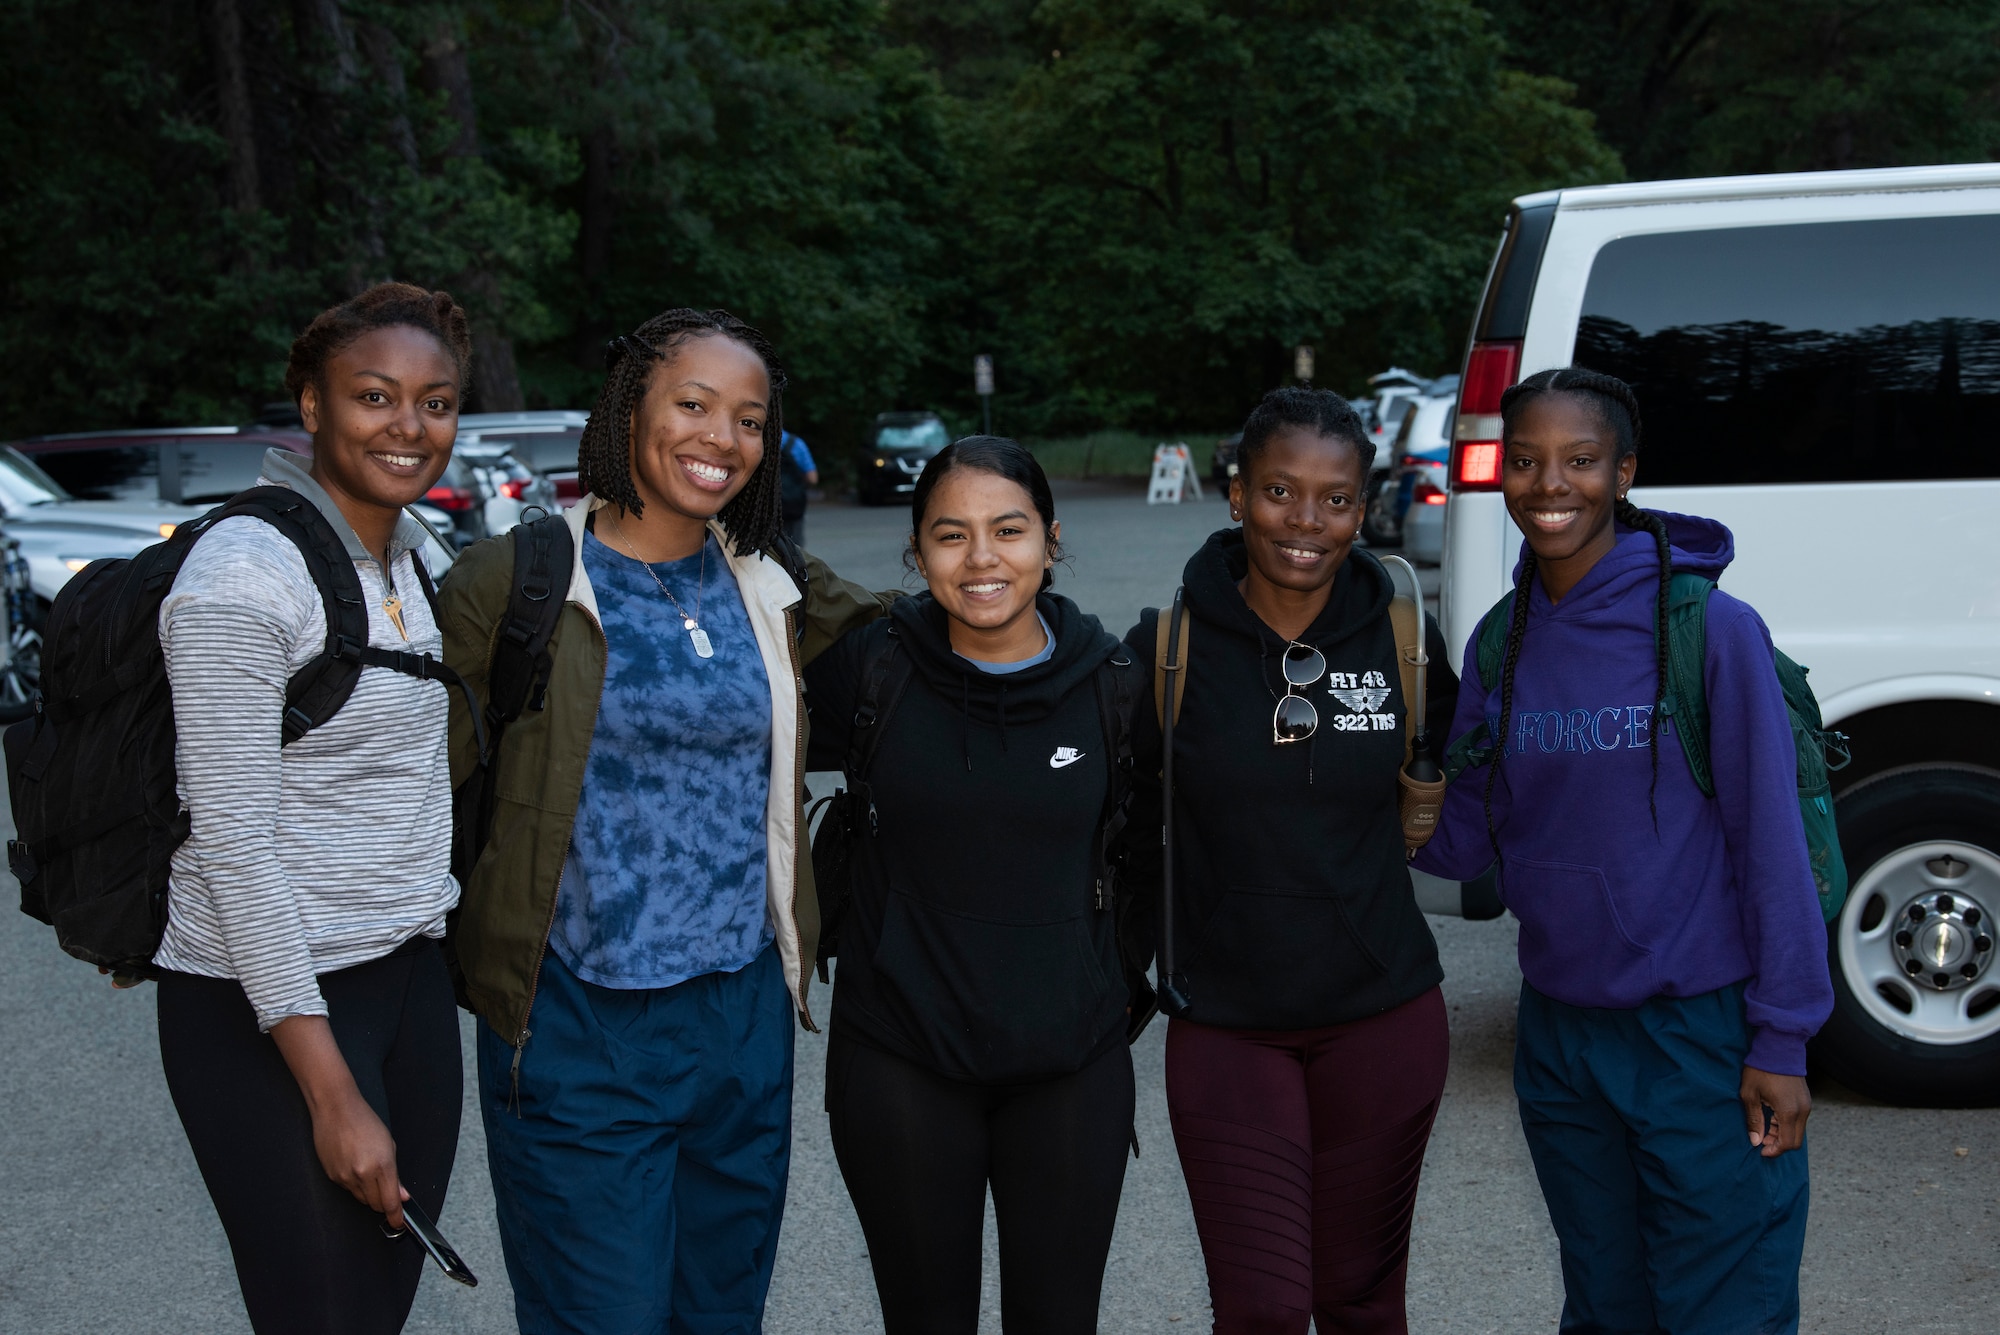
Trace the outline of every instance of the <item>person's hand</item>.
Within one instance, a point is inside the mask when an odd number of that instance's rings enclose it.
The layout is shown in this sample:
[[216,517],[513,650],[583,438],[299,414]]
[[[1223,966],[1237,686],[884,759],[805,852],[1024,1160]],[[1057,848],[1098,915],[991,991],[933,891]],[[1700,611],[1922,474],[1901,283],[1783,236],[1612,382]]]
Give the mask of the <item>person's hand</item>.
[[398,1179],[395,1145],[386,1126],[357,1091],[340,1106],[315,1109],[312,1118],[315,1149],[327,1175],[365,1205],[384,1215],[390,1227],[400,1231],[404,1226],[401,1204],[410,1197]]
[[1806,1123],[1811,1111],[1811,1095],[1804,1077],[1776,1074],[1745,1066],[1739,1094],[1746,1118],[1746,1126],[1751,1144],[1760,1147],[1763,1158],[1772,1158],[1802,1147]]
[[399,1182],[394,1141],[385,1125],[359,1092],[325,1016],[299,1015],[280,1020],[270,1031],[303,1094],[312,1119],[315,1150],[327,1175],[368,1207],[384,1215],[391,1228],[403,1229],[402,1202],[410,1198]]

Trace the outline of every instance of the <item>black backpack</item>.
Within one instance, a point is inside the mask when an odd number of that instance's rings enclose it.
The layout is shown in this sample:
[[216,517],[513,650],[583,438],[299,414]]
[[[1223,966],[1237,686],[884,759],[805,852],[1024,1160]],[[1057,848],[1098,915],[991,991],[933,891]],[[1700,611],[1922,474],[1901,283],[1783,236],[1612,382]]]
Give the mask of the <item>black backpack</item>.
[[[838,956],[840,926],[852,901],[854,852],[858,841],[878,834],[878,820],[868,779],[881,736],[915,671],[892,623],[883,642],[861,669],[860,688],[844,766],[846,786],[816,802],[808,819],[821,818],[810,848],[822,922],[816,964],[821,982],[829,982],[828,961]],[[1129,673],[1117,670],[1132,665],[1122,646],[1092,677],[1111,765],[1106,801],[1093,843],[1093,864],[1099,869],[1093,888],[1093,909],[1114,912],[1121,963],[1131,998],[1128,1041],[1135,1041],[1158,1009],[1148,972],[1151,930],[1135,894],[1120,884],[1125,855],[1118,841],[1127,822],[1133,769],[1132,726],[1137,700]]]
[[[158,632],[159,610],[195,543],[219,521],[242,514],[274,526],[298,547],[321,594],[327,626],[326,648],[289,680],[281,739],[286,746],[330,720],[350,697],[364,667],[377,667],[466,689],[457,675],[429,655],[380,649],[368,645],[368,612],[359,576],[339,536],[311,500],[285,487],[249,489],[129,559],[95,560],[72,578],[56,597],[44,630],[41,694],[34,717],[5,729],[3,748],[17,837],[8,843],[8,865],[21,884],[23,912],[55,928],[59,945],[71,955],[124,975],[148,976],[166,924],[170,859],[191,830],[176,793],[174,717]],[[435,607],[435,589],[421,560],[414,562],[425,597]]]

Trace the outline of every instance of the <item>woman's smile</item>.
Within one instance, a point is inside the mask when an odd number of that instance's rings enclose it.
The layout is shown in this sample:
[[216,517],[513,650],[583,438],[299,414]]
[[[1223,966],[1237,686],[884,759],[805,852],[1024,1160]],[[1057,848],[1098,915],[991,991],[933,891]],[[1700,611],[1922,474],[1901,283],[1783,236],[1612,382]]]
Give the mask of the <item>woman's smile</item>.
[[720,493],[728,490],[736,469],[712,459],[697,458],[683,455],[676,458],[682,469],[693,484],[705,491]]

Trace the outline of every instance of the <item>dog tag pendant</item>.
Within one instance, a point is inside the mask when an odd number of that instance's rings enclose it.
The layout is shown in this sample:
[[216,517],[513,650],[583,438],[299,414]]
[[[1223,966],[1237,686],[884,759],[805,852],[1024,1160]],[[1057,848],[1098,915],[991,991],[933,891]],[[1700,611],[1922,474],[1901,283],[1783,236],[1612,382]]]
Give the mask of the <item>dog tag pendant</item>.
[[699,657],[706,659],[713,657],[714,651],[709,637],[705,630],[696,625],[689,630],[690,638]]
[[403,620],[403,607],[399,596],[392,593],[383,601],[382,608],[394,625],[402,639],[407,642],[410,638]]

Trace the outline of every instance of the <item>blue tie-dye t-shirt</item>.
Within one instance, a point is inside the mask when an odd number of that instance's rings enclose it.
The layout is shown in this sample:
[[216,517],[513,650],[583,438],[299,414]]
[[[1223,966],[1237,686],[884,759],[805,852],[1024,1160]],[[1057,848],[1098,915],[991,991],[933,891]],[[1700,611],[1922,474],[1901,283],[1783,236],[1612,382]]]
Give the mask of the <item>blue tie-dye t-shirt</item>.
[[631,989],[668,987],[705,973],[734,971],[753,961],[773,939],[766,907],[767,850],[765,824],[771,745],[771,696],[766,670],[737,584],[713,536],[707,540],[705,592],[698,594],[703,555],[653,566],[662,582],[699,621],[713,644],[713,658],[699,657],[678,614],[643,565],[585,532],[583,563],[596,596],[607,647],[605,681],[549,944],[578,976],[602,986]]

